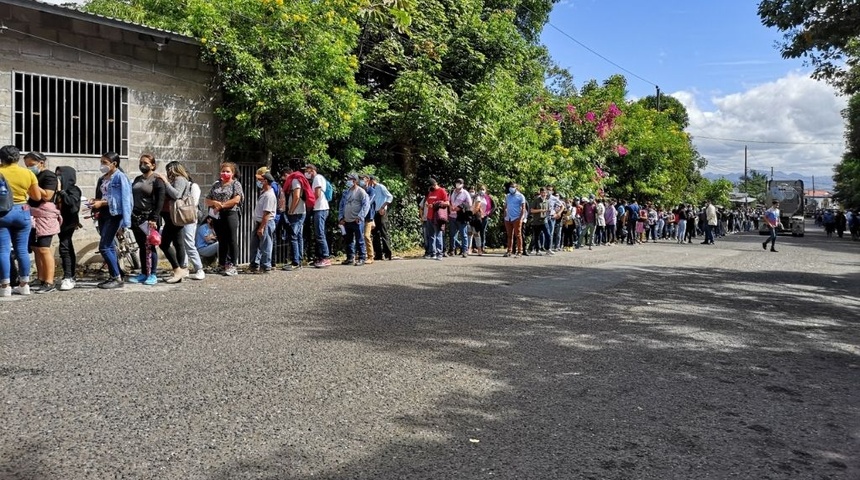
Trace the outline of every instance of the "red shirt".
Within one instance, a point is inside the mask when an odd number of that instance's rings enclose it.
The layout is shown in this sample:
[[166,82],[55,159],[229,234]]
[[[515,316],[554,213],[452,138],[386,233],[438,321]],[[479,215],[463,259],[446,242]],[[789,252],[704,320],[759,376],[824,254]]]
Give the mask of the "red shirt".
[[436,215],[436,211],[433,205],[437,202],[448,202],[448,195],[444,188],[438,187],[435,189],[430,191],[425,198],[425,201],[428,208],[427,220],[434,220]]

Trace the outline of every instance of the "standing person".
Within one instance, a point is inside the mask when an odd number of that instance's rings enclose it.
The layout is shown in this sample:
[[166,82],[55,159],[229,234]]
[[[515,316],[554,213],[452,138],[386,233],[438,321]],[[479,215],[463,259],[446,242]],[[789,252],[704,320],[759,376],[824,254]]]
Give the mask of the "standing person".
[[172,203],[184,197],[190,193],[191,182],[188,173],[179,162],[173,161],[165,165],[166,176],[159,173],[154,173],[162,182],[165,188],[165,198],[161,213],[163,224],[161,249],[172,268],[172,275],[164,281],[168,284],[180,283],[189,273],[185,266],[187,266],[187,258],[184,225],[177,225],[172,221],[170,212]]
[[[27,203],[28,199],[38,201],[42,199],[42,192],[35,174],[30,170],[19,166],[20,150],[11,144],[0,148],[0,175],[3,179],[0,183],[4,196],[11,195],[12,202],[11,209],[0,216],[0,297],[7,297],[13,294],[30,295],[29,283],[30,261],[27,247],[32,225],[31,215]],[[13,244],[20,269],[18,286],[11,288],[11,249]]]
[[41,284],[35,293],[42,294],[57,291],[54,284],[55,268],[55,261],[51,246],[53,236],[59,233],[62,221],[61,214],[54,201],[55,193],[58,189],[58,180],[56,174],[46,168],[46,158],[41,152],[30,152],[24,156],[25,167],[32,171],[36,176],[41,193],[41,200],[28,199],[33,225],[30,236],[30,245],[33,249],[38,277]]
[[639,221],[640,208],[635,198],[629,202],[626,209],[627,223],[627,245],[636,245],[637,228]]
[[141,283],[147,285],[155,285],[157,281],[156,273],[158,258],[157,249],[148,243],[148,236],[151,230],[160,228],[160,217],[165,199],[165,183],[154,173],[157,166],[154,156],[150,154],[142,154],[139,160],[139,169],[141,173],[132,183],[133,208],[132,213],[132,232],[138,245],[141,246],[140,253],[141,272],[138,276],[129,278],[129,283]]
[[486,250],[487,244],[487,232],[489,221],[495,210],[495,205],[494,200],[491,195],[487,192],[487,188],[485,184],[479,184],[477,194],[483,197],[484,211],[480,228],[480,240],[484,251]]
[[462,179],[455,180],[455,189],[450,193],[449,200],[451,214],[450,224],[450,242],[448,252],[448,256],[454,256],[456,249],[457,237],[460,236],[460,253],[463,258],[468,257],[468,248],[469,240],[467,236],[467,230],[471,213],[472,199],[468,191],[463,188],[464,183]]
[[518,191],[516,183],[512,182],[508,182],[505,186],[506,195],[505,200],[505,213],[504,217],[506,234],[506,250],[505,257],[510,257],[513,249],[514,253],[514,258],[518,258],[520,253],[524,251],[523,247],[522,226],[528,212],[526,199],[522,193]]
[[647,242],[649,238],[654,244],[657,240],[657,224],[659,219],[659,215],[654,205],[649,202],[648,206],[647,215],[647,231],[645,241]]
[[206,206],[210,209],[209,213],[215,220],[214,224],[219,246],[218,257],[218,265],[225,276],[234,276],[238,274],[235,265],[238,259],[238,231],[240,207],[244,198],[242,186],[236,177],[236,165],[231,162],[225,162],[220,165],[220,178],[212,186],[206,198]]
[[595,239],[596,244],[601,245],[606,245],[606,222],[605,215],[607,210],[603,200],[605,199],[599,198],[595,206],[595,218],[596,222]]
[[773,199],[772,206],[764,213],[764,219],[770,231],[770,237],[762,243],[763,249],[767,250],[768,243],[771,243],[770,252],[778,252],[775,249],[775,244],[777,237],[777,230],[782,227],[781,222],[781,214],[779,208],[779,202]]
[[274,176],[267,172],[263,174],[256,174],[256,185],[260,193],[256,205],[254,215],[255,225],[251,237],[250,248],[253,259],[250,266],[252,272],[258,271],[258,265],[260,273],[269,273],[272,269],[272,254],[274,235],[276,225],[275,218],[277,207],[277,198],[272,187],[275,182]]
[[373,188],[374,227],[372,234],[373,251],[375,251],[374,260],[393,260],[391,245],[390,232],[390,226],[388,209],[393,200],[393,196],[385,185],[379,182],[377,177],[373,175],[367,175],[366,180]]
[[546,217],[549,213],[549,203],[547,199],[546,188],[540,187],[538,195],[530,202],[529,209],[531,216],[529,222],[533,236],[529,247],[529,251],[533,251],[535,255],[540,256],[543,244],[541,237],[548,234],[547,229]]
[[606,243],[613,246],[616,242],[616,231],[617,213],[615,201],[613,199],[609,199],[605,208],[604,216],[606,227]]
[[306,164],[304,168],[305,176],[310,182],[316,196],[316,199],[312,214],[313,229],[315,237],[316,251],[316,260],[313,266],[317,268],[323,268],[331,266],[330,253],[326,235],[326,223],[330,209],[329,199],[326,192],[331,190],[328,180],[322,175],[318,173],[316,166],[312,164]]
[[701,243],[714,245],[714,230],[718,224],[718,218],[716,209],[712,202],[709,199],[706,203],[705,214],[706,219],[704,227],[705,241]]
[[286,199],[286,204],[285,211],[289,227],[287,231],[289,238],[291,249],[291,263],[283,267],[284,270],[298,270],[302,268],[302,264],[304,253],[304,245],[303,232],[307,209],[306,201],[302,197],[302,181],[298,175],[290,175],[287,180],[283,189]]
[[347,258],[341,264],[346,265],[364,266],[368,257],[363,234],[363,221],[370,209],[370,200],[365,190],[358,185],[359,179],[357,173],[349,173],[346,178],[346,189],[343,193],[340,201],[338,221],[344,230],[344,237]]
[[81,204],[82,192],[76,184],[76,172],[74,168],[66,166],[61,166],[56,168],[55,172],[58,178],[58,190],[56,194],[56,201],[62,217],[62,223],[59,235],[59,251],[63,272],[63,278],[60,284],[59,290],[66,291],[73,289],[76,285],[76,269],[77,261],[75,249],[72,239],[74,233],[79,226],[79,212]]
[[428,193],[425,198],[426,213],[426,217],[429,224],[430,234],[429,242],[431,259],[432,258],[440,262],[443,258],[444,246],[443,231],[448,221],[447,213],[449,197],[445,189],[439,185],[436,179],[431,177],[429,181],[429,188]]
[[471,233],[471,245],[478,257],[483,255],[485,246],[482,241],[481,231],[484,221],[484,217],[486,210],[486,197],[479,191],[473,188],[470,193],[473,199],[472,206],[472,212],[470,221]]
[[98,180],[96,188],[96,198],[91,204],[91,208],[98,220],[98,228],[100,236],[99,250],[109,270],[110,278],[98,284],[99,289],[114,289],[123,287],[123,281],[118,262],[115,245],[116,235],[121,228],[130,228],[132,224],[133,198],[131,185],[125,173],[120,168],[120,156],[115,152],[107,152],[101,156],[99,169],[103,176]]
[[677,243],[681,244],[684,243],[685,238],[686,234],[687,218],[687,214],[685,208],[683,204],[679,204],[676,210],[674,211],[675,217],[677,220],[677,228],[676,237]]
[[373,238],[373,231],[375,227],[374,213],[375,209],[375,189],[368,179],[368,175],[364,174],[359,175],[359,186],[364,189],[367,194],[370,201],[370,207],[364,220],[363,236],[367,254],[366,264],[373,264],[376,254],[374,251]]

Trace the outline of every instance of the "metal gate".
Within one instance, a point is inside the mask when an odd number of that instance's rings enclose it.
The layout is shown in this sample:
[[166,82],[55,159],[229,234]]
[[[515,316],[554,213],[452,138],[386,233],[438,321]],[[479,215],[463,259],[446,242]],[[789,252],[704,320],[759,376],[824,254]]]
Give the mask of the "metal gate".
[[[256,186],[256,171],[259,167],[255,165],[238,165],[239,180],[246,195],[241,209],[239,222],[238,243],[239,250],[237,263],[241,265],[250,263],[252,259],[251,244],[251,235],[255,235],[256,223],[254,219],[254,212],[257,202],[259,191]],[[288,257],[289,243],[286,239],[283,223],[279,222],[275,234],[272,256],[273,265],[277,263],[284,263]]]

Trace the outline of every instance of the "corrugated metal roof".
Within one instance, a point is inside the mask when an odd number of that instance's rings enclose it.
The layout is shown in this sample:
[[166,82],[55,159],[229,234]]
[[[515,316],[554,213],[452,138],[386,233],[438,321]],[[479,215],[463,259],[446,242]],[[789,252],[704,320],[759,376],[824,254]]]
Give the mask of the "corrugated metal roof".
[[79,9],[37,0],[0,0],[0,4],[6,4],[54,14],[75,19],[135,32],[147,34],[189,44],[200,45],[199,41],[193,37],[179,33],[122,20],[86,12]]

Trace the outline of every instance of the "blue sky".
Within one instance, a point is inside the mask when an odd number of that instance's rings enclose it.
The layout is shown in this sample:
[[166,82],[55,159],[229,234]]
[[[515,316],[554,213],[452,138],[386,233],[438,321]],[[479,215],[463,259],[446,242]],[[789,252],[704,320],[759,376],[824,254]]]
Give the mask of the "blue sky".
[[[827,84],[808,79],[810,70],[801,59],[784,60],[774,44],[781,39],[781,32],[763,26],[756,12],[758,2],[750,0],[664,0],[652,2],[637,0],[563,0],[555,5],[541,38],[555,62],[571,71],[578,86],[592,78],[601,81],[618,72],[627,77],[630,99],[654,94],[656,83],[664,94],[674,95],[686,105],[691,117],[690,132],[698,149],[709,161],[708,172],[723,173],[743,171],[743,142],[706,139],[700,137],[771,142],[797,142],[793,145],[777,143],[749,143],[751,168],[817,175],[830,175],[842,152],[843,124],[839,111],[845,107],[845,98],[837,95]],[[618,65],[613,65],[562,34],[553,25]]]

